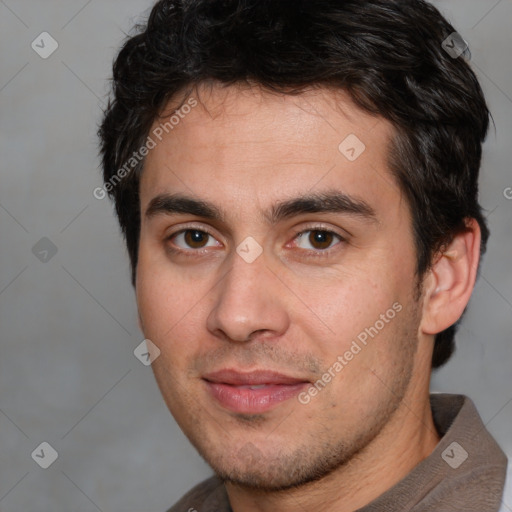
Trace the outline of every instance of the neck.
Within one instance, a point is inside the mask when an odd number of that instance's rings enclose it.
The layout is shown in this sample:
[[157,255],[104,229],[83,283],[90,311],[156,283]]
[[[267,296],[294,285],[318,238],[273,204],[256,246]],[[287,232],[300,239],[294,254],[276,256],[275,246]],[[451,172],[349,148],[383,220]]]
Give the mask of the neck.
[[410,396],[405,398],[391,420],[376,438],[351,460],[320,480],[306,484],[296,489],[276,492],[255,491],[226,483],[226,487],[233,512],[269,512],[277,510],[284,512],[294,512],[298,509],[311,510],[321,510],[325,512],[352,512],[366,505],[400,481],[420,462],[430,455],[440,439],[433,421],[427,388],[422,399]]

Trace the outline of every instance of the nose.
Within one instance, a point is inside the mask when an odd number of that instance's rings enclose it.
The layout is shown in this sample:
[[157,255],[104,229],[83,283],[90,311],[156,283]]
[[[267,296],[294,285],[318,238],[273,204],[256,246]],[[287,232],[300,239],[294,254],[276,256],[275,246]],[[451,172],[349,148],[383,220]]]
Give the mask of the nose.
[[255,261],[249,263],[234,252],[226,262],[229,266],[226,270],[226,275],[212,291],[215,295],[212,308],[207,319],[207,328],[212,334],[223,339],[238,343],[250,341],[256,337],[273,338],[282,335],[288,328],[290,320],[286,303],[286,295],[284,286],[268,266],[264,251]]

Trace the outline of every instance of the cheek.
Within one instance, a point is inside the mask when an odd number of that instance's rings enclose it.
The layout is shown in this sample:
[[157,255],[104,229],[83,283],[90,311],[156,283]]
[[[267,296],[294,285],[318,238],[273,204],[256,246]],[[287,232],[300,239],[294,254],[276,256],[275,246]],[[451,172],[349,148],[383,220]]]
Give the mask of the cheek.
[[312,279],[305,281],[303,277],[297,280],[294,287],[298,294],[311,309],[296,316],[295,321],[313,344],[311,348],[328,370],[337,360],[338,356],[344,357],[344,369],[336,373],[336,383],[332,388],[345,387],[350,382],[364,388],[372,382],[371,369],[395,364],[393,347],[402,329],[406,308],[410,300],[410,279],[404,279],[397,263],[388,258],[388,264],[382,259],[380,266],[376,261],[370,265],[361,266],[354,272],[332,272],[328,279]]
[[167,365],[174,367],[185,365],[185,361],[196,353],[204,336],[206,321],[205,305],[208,300],[208,294],[212,286],[212,272],[208,275],[190,269],[186,270],[170,263],[166,258],[164,251],[148,250],[141,246],[137,274],[136,300],[144,331],[144,335],[160,348],[162,361],[167,361]]
[[137,268],[136,297],[138,309],[144,328],[144,335],[159,345],[163,339],[167,338],[166,334],[184,313],[185,301],[177,299],[183,290],[170,273],[170,266],[163,263],[156,249],[147,248],[141,244]]
[[138,258],[136,288],[136,296],[138,307],[146,328],[153,330],[155,325],[168,324],[172,322],[174,316],[178,315],[182,302],[176,300],[183,288],[179,282],[179,274],[175,275],[162,247],[158,243],[149,240],[142,233],[141,236]]
[[158,331],[157,327],[168,317],[169,311],[164,316],[163,312],[167,309],[167,301],[172,300],[164,280],[158,278],[159,272],[146,263],[142,257],[138,262],[137,275],[136,298],[139,312],[146,330],[145,334],[149,337],[150,333]]
[[318,328],[325,332],[338,339],[346,339],[357,335],[360,330],[371,325],[379,319],[379,315],[385,313],[400,296],[400,291],[394,285],[395,281],[391,278],[386,281],[380,271],[372,275],[371,270],[363,270],[357,273],[332,275],[327,279],[317,279],[306,281],[302,276],[293,287],[309,310],[308,314],[301,318],[309,324],[310,328]]

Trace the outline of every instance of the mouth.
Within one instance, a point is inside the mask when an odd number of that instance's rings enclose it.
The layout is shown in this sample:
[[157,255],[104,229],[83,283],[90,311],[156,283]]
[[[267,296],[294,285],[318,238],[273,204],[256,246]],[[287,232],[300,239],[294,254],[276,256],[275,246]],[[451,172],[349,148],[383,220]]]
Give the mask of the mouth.
[[234,412],[248,414],[262,413],[274,408],[279,404],[296,396],[305,387],[311,383],[303,378],[298,378],[267,370],[259,370],[248,372],[241,372],[229,369],[213,372],[202,377],[211,396],[223,407]]

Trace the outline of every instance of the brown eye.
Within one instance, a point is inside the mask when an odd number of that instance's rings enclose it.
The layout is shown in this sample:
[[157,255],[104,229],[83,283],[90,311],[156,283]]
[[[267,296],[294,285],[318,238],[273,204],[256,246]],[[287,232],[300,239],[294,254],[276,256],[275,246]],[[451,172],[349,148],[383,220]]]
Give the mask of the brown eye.
[[184,234],[184,239],[187,245],[193,248],[199,248],[204,247],[204,245],[208,239],[209,234],[198,230],[187,230]]
[[196,229],[186,229],[176,233],[169,238],[175,245],[184,250],[191,249],[201,249],[207,247],[215,246],[216,242],[212,235],[204,231]]
[[[341,236],[331,231],[323,230],[313,229],[304,231],[297,236],[298,240],[297,245],[301,248],[305,249],[322,251],[330,248],[337,239],[341,241],[343,240]],[[305,235],[309,233],[306,237]]]
[[311,245],[317,249],[327,249],[331,245],[333,238],[332,233],[325,231],[318,231],[312,230],[308,238]]

